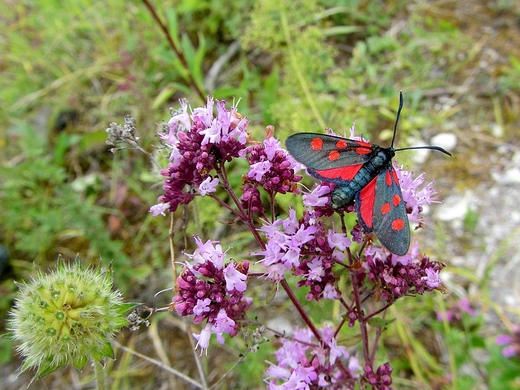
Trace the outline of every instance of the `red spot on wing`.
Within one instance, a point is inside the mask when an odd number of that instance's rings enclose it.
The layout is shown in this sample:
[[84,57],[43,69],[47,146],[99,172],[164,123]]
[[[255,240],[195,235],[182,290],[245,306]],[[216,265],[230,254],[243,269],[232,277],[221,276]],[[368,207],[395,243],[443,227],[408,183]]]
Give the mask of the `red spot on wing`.
[[316,137],[310,143],[311,148],[314,150],[321,150],[323,146],[323,139]]
[[356,143],[360,146],[355,149],[355,153],[363,155],[364,154],[368,154],[372,152],[372,145],[369,143],[361,141],[357,141]]
[[397,185],[399,185],[399,181],[396,171],[392,169],[391,171],[392,173],[392,177],[394,181]]
[[381,210],[380,210],[383,215],[384,215],[388,214],[391,210],[391,205],[387,202],[388,203],[384,203],[381,207]]
[[338,140],[336,143],[336,147],[339,149],[344,149],[346,148],[348,144],[347,144],[346,140],[341,139],[343,140]]
[[391,186],[392,184],[392,173],[396,171],[391,170],[387,170],[385,176],[385,183],[387,186]]
[[351,181],[357,173],[363,164],[357,164],[359,165],[345,166],[341,167],[322,170],[316,170],[316,173],[324,178],[333,179],[339,179],[347,181]]
[[333,161],[337,160],[340,156],[340,155],[339,151],[335,150],[333,150],[329,152],[328,159],[332,161]]
[[401,202],[401,196],[397,195],[399,194],[394,194],[392,198],[392,203],[396,208]]
[[359,214],[364,223],[369,229],[373,229],[373,213],[375,200],[376,178],[373,178],[360,192],[359,198],[361,203],[359,210]]
[[392,229],[398,231],[402,230],[405,226],[405,223],[402,219],[398,218],[397,218],[392,222],[391,227]]

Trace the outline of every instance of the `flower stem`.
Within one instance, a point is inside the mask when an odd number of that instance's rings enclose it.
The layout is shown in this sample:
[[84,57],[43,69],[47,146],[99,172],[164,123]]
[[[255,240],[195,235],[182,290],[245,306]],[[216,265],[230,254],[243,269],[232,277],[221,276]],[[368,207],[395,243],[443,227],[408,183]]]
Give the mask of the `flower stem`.
[[99,390],[103,390],[106,388],[105,383],[105,372],[103,368],[103,366],[99,360],[93,359],[93,364],[96,380],[96,389]]
[[283,287],[289,298],[297,310],[304,321],[317,339],[321,344],[322,340],[321,335],[316,328],[314,324],[307,314],[303,309],[303,308],[285,279],[282,279],[280,282],[281,286]]
[[240,201],[238,198],[229,182],[224,164],[221,164],[216,170],[220,178],[220,182],[225,191],[227,192],[233,201],[239,211],[235,211],[228,206],[230,210],[231,210],[239,217],[242,222],[244,222],[253,235],[255,240],[262,249],[265,250],[265,244],[258,232],[254,223],[242,206]]
[[[366,364],[372,366],[372,362],[370,356],[370,351],[368,335],[367,323],[364,318],[362,306],[360,296],[357,271],[352,268],[350,274],[352,284],[352,288],[354,303],[356,307],[357,316],[360,330],[362,338],[363,352],[363,356]],[[352,267],[354,261],[352,253],[348,250],[347,250],[349,261],[349,265]]]

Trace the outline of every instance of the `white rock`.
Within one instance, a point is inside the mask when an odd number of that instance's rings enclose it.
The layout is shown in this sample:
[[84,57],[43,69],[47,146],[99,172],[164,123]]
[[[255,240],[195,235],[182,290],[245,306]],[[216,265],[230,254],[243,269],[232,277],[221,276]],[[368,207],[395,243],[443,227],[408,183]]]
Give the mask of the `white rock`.
[[520,168],[514,167],[502,172],[491,172],[491,175],[494,180],[503,184],[519,184],[520,182]]
[[504,136],[504,132],[503,127],[498,124],[494,124],[492,127],[491,131],[493,136],[497,138],[501,138]]
[[458,222],[456,227],[460,227],[467,213],[468,209],[476,209],[477,198],[471,191],[467,191],[463,194],[454,194],[444,199],[444,203],[436,207],[436,219],[443,221],[451,221]]

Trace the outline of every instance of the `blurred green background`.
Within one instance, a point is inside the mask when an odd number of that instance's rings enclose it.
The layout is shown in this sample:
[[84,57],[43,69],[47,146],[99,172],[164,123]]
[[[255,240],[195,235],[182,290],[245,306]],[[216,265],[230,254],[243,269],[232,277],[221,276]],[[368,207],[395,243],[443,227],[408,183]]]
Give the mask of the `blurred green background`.
[[[520,189],[520,6],[516,0],[353,1],[205,0],[156,1],[153,7],[169,34],[165,34],[145,2],[80,0],[72,2],[3,1],[0,5],[0,323],[2,330],[16,290],[13,280],[28,279],[37,270],[54,266],[59,253],[72,260],[78,253],[84,262],[114,264],[116,284],[128,300],[143,302],[152,307],[168,306],[170,293],[154,298],[155,292],[173,286],[168,240],[169,218],[153,217],[147,211],[161,193],[161,176],[145,155],[131,149],[110,153],[105,131],[111,122],[122,123],[124,115],[134,115],[143,148],[165,160],[156,150],[159,125],[170,118],[169,107],[178,108],[178,99],[187,98],[193,107],[204,104],[207,94],[230,102],[240,99],[239,112],[250,120],[249,129],[256,139],[262,139],[266,125],[274,125],[281,141],[293,132],[333,130],[343,134],[356,119],[356,128],[374,143],[389,145],[400,89],[405,93],[405,104],[395,146],[427,145],[437,134],[455,136],[456,146],[451,159],[432,155],[418,162],[411,152],[401,152],[396,160],[419,173],[424,169],[446,200],[441,213],[433,206],[419,239],[428,256],[447,264],[445,283],[450,294],[403,299],[392,308],[396,320],[383,335],[381,361],[391,360],[395,389],[520,389],[518,358],[505,359],[494,342],[495,335],[510,332],[519,317],[518,252],[520,217],[515,207]],[[151,327],[121,336],[121,344],[195,377],[196,373],[183,323],[170,313],[154,316]],[[177,210],[173,227],[176,252],[192,251],[194,232],[233,247],[234,257],[247,258],[251,241],[240,226],[225,226],[217,221],[227,217],[214,205],[196,201],[186,210]],[[110,374],[114,389],[190,388],[186,383],[120,349]],[[218,388],[260,388],[266,360],[275,346],[265,344],[257,354],[249,353]],[[235,339],[226,345],[212,347],[207,363],[208,378],[215,383],[247,348]],[[1,389],[24,389],[31,378],[27,373],[15,380],[15,370],[21,363],[8,339],[0,339]],[[57,372],[32,386],[57,389],[88,388],[91,373]],[[435,312],[458,309],[460,316],[451,322],[437,320]],[[459,310],[461,298],[468,299],[476,314]],[[235,165],[230,173],[238,183],[244,167]],[[266,285],[259,283],[250,294],[265,295]],[[259,319],[265,319],[265,303],[259,303]]]

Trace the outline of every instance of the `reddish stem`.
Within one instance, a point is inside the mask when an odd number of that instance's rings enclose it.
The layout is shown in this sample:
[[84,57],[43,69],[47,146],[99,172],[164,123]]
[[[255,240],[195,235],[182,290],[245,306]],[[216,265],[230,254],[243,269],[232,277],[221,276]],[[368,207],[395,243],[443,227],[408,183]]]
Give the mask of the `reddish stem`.
[[[352,283],[354,302],[356,309],[358,321],[362,338],[363,352],[363,356],[366,364],[372,367],[372,363],[370,357],[370,349],[368,335],[367,323],[364,319],[362,306],[360,298],[360,290],[359,292],[357,273],[355,270],[352,270],[350,274],[351,279]],[[348,256],[351,267],[353,265],[354,261],[352,254],[348,248],[347,251]]]
[[280,283],[286,292],[289,298],[293,304],[296,308],[302,318],[317,339],[320,344],[322,343],[321,335],[306,313],[303,309],[300,303],[297,299],[292,290],[284,278]]
[[206,101],[206,94],[200,88],[196,81],[193,77],[190,71],[189,66],[183,52],[175,43],[171,36],[167,25],[162,22],[160,18],[152,4],[147,0],[142,0],[143,2],[150,12],[153,18],[161,29],[167,40],[169,45],[176,54],[185,69],[186,69],[190,83],[195,90],[202,101]]

